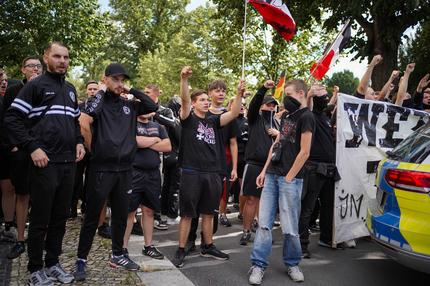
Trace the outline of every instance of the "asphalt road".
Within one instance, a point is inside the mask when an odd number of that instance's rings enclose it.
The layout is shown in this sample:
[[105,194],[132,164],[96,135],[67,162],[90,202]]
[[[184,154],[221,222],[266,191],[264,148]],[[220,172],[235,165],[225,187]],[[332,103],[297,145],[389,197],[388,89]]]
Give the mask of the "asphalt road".
[[[363,239],[359,240],[356,249],[334,250],[317,246],[318,234],[313,234],[310,249],[312,253],[312,259],[303,259],[300,265],[305,276],[305,282],[300,285],[326,285],[335,286],[339,285],[358,286],[364,285],[368,286],[425,285],[430,285],[430,275],[415,271],[397,263],[383,254],[377,245],[372,242]],[[220,249],[230,254],[230,261],[220,261],[198,256],[200,252],[195,252],[186,258],[184,267],[180,270],[196,285],[202,286],[241,285],[248,285],[248,277],[247,272],[250,266],[249,256],[252,249],[252,243],[245,247],[238,244],[242,228],[240,222],[236,217],[237,214],[229,214],[233,226],[228,228],[220,225],[215,237],[215,245]],[[274,242],[269,267],[265,274],[262,285],[295,285],[286,274],[286,269],[282,262],[282,241],[280,229],[274,229]],[[155,231],[154,236],[155,241],[159,248],[168,258],[172,259],[177,248],[177,226],[170,226],[168,231]]]

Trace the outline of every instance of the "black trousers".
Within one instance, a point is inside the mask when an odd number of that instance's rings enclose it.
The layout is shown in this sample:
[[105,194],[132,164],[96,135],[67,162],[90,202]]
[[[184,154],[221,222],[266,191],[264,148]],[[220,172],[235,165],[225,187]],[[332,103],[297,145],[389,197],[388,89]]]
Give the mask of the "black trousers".
[[112,213],[111,218],[112,242],[112,249],[113,255],[121,255],[123,252],[123,239],[127,222],[129,199],[128,193],[132,188],[132,175],[131,171],[115,172],[99,172],[92,170],[91,165],[88,176],[87,203],[87,209],[83,224],[81,228],[77,256],[81,259],[87,259],[89,253],[93,242],[95,233],[98,227],[99,215],[107,198],[109,198],[111,205],[110,205]]
[[320,240],[331,244],[332,236],[333,210],[334,204],[334,185],[335,181],[333,177],[327,177],[317,173],[315,168],[308,168],[305,166],[304,182],[303,186],[301,206],[301,212],[299,222],[299,227],[300,241],[302,246],[302,250],[306,250],[309,243],[309,225],[318,197],[320,198]]
[[79,199],[82,201],[81,207],[81,212],[85,214],[86,208],[86,180],[84,180],[84,173],[86,178],[88,175],[88,171],[89,155],[86,154],[83,160],[77,163],[75,177],[74,188],[71,205],[71,215],[77,215],[77,207]]
[[29,219],[28,242],[28,270],[32,273],[43,268],[43,250],[46,249],[45,264],[46,267],[51,267],[59,262],[59,257],[62,251],[62,243],[65,232],[65,227],[69,214],[71,200],[73,189],[76,163],[49,163],[47,167],[43,168],[39,168],[31,164],[29,172],[30,182],[30,189],[31,209]]
[[178,195],[180,183],[180,168],[176,164],[171,166],[163,168],[164,179],[162,188],[161,197],[161,214],[166,215],[170,218],[178,218]]

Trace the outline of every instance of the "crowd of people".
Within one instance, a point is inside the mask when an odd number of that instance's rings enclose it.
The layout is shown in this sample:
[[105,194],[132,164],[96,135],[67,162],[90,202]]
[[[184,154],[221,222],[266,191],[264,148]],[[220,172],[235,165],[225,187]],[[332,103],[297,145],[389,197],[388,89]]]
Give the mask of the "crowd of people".
[[[80,103],[74,86],[65,79],[70,60],[68,47],[59,42],[51,42],[43,53],[43,64],[37,55],[24,58],[21,67],[24,80],[8,82],[5,70],[0,70],[1,167],[0,174],[3,220],[1,239],[14,243],[8,254],[8,259],[15,259],[25,252],[27,243],[29,285],[53,285],[53,281],[68,283],[86,280],[89,254],[96,233],[112,240],[112,254],[108,262],[111,267],[135,271],[140,267],[129,257],[127,249],[131,233],[144,234],[142,254],[155,259],[165,258],[153,243],[153,229],[166,230],[169,224],[179,223],[178,247],[172,261],[177,268],[182,267],[188,254],[195,251],[198,226],[201,217],[201,256],[223,260],[230,259],[229,255],[218,249],[212,241],[219,224],[227,228],[232,225],[226,214],[229,195],[233,195],[244,230],[237,245],[246,245],[251,241],[252,231],[256,232],[250,259],[249,284],[261,285],[272,247],[272,229],[277,222],[283,233],[283,260],[290,278],[298,283],[305,280],[299,265],[302,259],[312,257],[309,248],[309,229],[314,224],[316,209],[320,228],[319,245],[325,247],[343,247],[332,243],[334,184],[340,179],[335,162],[336,98],[340,88],[334,87],[330,98],[325,86],[316,83],[309,87],[305,81],[295,78],[286,82],[282,102],[267,94],[276,84],[271,80],[265,81],[252,98],[244,80],[240,80],[232,100],[226,104],[227,88],[223,79],[208,83],[208,89],[191,90],[188,81],[194,70],[186,65],[179,74],[180,95],[172,97],[166,108],[159,103],[160,87],[150,82],[142,91],[125,85],[130,76],[121,64],[111,63],[106,67],[102,80],[86,82],[86,100]],[[422,78],[413,97],[407,92],[409,77],[415,66],[409,63],[396,88],[399,71],[394,71],[382,89],[376,92],[369,86],[373,68],[383,60],[377,54],[370,63],[354,94],[359,98],[392,102],[398,105],[430,111],[430,79],[428,74]],[[83,217],[73,273],[66,271],[59,262],[67,219],[78,217],[78,208]],[[25,233],[28,212],[29,225],[26,244]],[[110,215],[109,224],[105,216],[109,209]],[[355,246],[353,240],[345,246]]]

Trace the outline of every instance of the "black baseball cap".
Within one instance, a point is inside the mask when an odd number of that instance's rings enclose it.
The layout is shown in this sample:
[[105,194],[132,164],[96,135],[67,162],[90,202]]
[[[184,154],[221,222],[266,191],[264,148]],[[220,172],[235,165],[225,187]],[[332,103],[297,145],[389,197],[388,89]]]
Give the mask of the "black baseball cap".
[[271,96],[265,96],[263,100],[262,104],[266,104],[273,103],[276,105],[280,105],[279,104],[275,98]]
[[125,69],[121,64],[117,63],[112,63],[108,65],[105,70],[105,76],[112,76],[123,75],[125,78],[130,79],[130,78]]

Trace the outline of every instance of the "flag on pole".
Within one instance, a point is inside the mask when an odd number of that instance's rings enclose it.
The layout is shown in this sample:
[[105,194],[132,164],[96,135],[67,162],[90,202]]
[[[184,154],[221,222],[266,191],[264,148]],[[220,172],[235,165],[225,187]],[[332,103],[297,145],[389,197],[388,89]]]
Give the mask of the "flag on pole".
[[270,25],[287,41],[293,38],[295,34],[296,30],[296,25],[294,20],[286,4],[283,3],[282,0],[249,0],[248,2],[261,14],[265,22]]
[[274,96],[275,99],[280,100],[281,100],[282,97],[285,84],[285,72],[284,70],[281,74],[277,85],[273,96]]
[[346,45],[351,37],[351,25],[349,19],[348,22],[344,25],[342,29],[332,44],[327,48],[322,57],[317,61],[319,62],[314,63],[310,70],[311,74],[315,79],[320,80],[323,78],[330,68],[336,61],[340,54],[340,53]]

